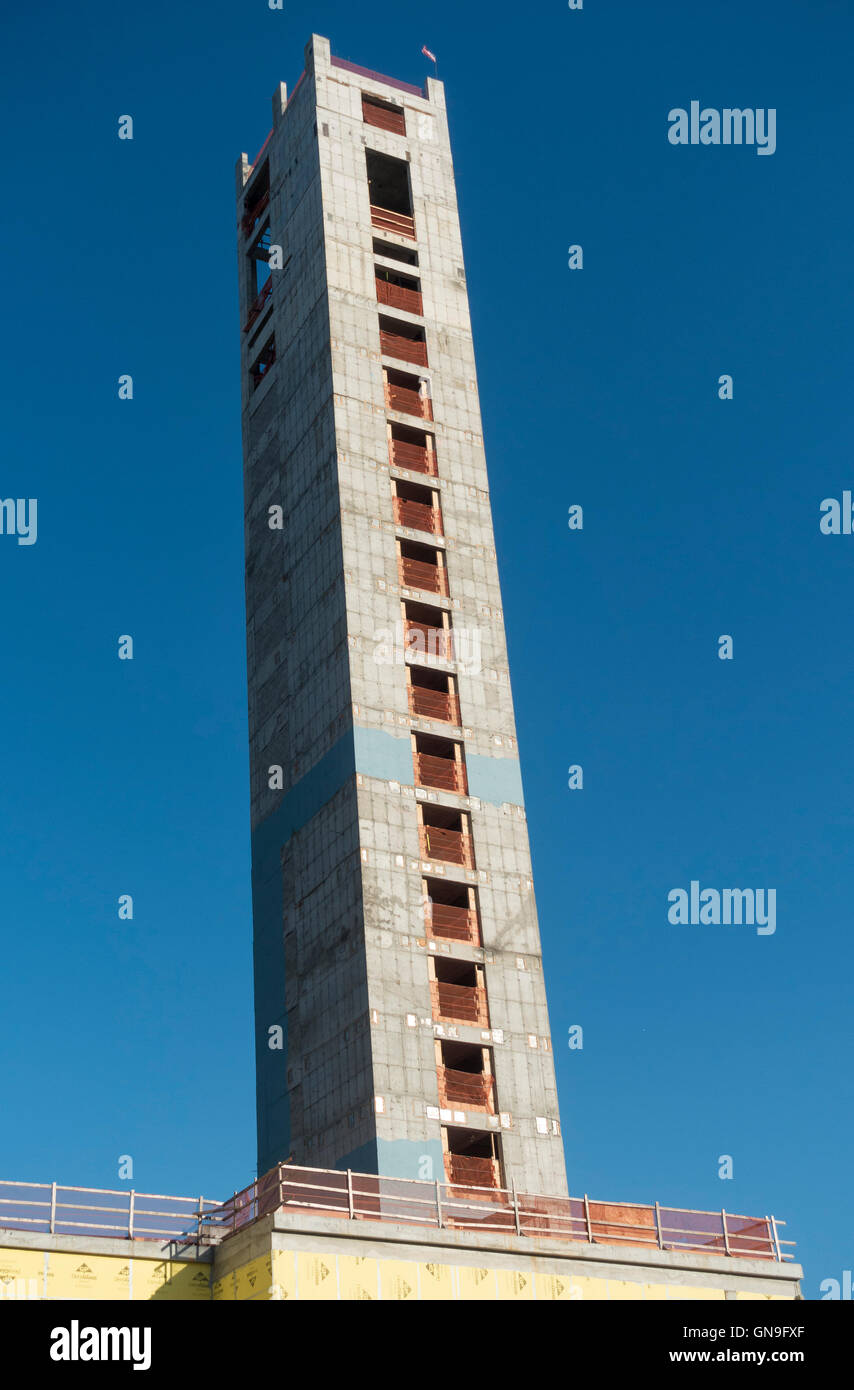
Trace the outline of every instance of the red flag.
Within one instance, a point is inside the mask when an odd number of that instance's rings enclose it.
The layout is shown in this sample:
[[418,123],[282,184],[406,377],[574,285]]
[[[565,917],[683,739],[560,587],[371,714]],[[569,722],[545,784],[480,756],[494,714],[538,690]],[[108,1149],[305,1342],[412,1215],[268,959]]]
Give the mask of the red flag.
[[422,53],[436,64],[437,60],[436,56],[425,46],[422,46]]

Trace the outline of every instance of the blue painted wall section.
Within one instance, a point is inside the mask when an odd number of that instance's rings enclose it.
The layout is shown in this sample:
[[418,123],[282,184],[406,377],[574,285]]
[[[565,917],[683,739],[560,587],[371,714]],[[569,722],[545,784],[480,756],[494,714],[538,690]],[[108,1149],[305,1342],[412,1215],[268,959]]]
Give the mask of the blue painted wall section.
[[403,1178],[445,1182],[443,1150],[440,1139],[422,1141],[404,1140],[387,1140],[379,1138],[363,1145],[341,1158],[336,1166],[343,1170],[350,1169],[354,1172],[373,1173],[392,1178]]
[[400,735],[396,735],[385,729],[367,728],[356,726],[354,731],[356,768],[360,773],[382,780],[395,781],[405,785],[413,785],[414,777],[411,737],[408,728]]
[[438,1136],[435,1140],[424,1141],[406,1140],[386,1140],[378,1137],[377,1144],[378,1172],[384,1176],[445,1182],[443,1150],[441,1140]]
[[507,803],[523,806],[524,802],[520,765],[518,759],[505,757],[490,757],[467,753],[466,764],[470,795],[496,805]]

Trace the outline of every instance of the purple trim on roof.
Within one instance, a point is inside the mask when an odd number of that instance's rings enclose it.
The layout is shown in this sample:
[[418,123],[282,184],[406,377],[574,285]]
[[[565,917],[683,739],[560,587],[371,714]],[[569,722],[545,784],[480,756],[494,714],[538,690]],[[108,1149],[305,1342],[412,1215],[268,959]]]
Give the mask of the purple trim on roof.
[[372,80],[409,93],[418,97],[426,99],[426,93],[424,89],[392,78],[354,64],[348,61],[332,56],[331,61],[332,66],[347,70]]

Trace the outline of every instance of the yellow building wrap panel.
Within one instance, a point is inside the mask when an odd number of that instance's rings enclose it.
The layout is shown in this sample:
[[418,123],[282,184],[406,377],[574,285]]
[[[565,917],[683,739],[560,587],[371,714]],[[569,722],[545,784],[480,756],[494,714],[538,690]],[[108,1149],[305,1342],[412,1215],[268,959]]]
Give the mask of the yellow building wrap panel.
[[638,1282],[625,1280],[607,1279],[608,1299],[612,1301],[621,1301],[632,1300],[639,1301],[643,1299],[643,1285]]
[[277,1301],[289,1301],[295,1299],[297,1295],[296,1255],[292,1252],[274,1250],[272,1254],[272,1300]]
[[667,1286],[662,1284],[654,1284],[648,1283],[643,1285],[643,1295],[645,1300],[650,1301],[661,1301],[667,1299]]
[[10,1249],[1,1249],[0,1254],[0,1300],[29,1299],[39,1299],[43,1297],[45,1254],[41,1251]]
[[514,1271],[498,1270],[497,1275],[497,1296],[499,1300],[514,1301],[526,1301],[534,1298],[534,1278],[531,1274]]
[[378,1269],[378,1261],[373,1258],[340,1255],[338,1259],[338,1268],[341,1299],[349,1301],[366,1301],[375,1300],[379,1298]]
[[487,1300],[496,1300],[496,1271],[481,1267],[458,1266],[457,1274],[459,1298],[466,1301]]
[[212,1299],[215,1301],[235,1301],[235,1277],[233,1272],[223,1278],[215,1281],[212,1285]]
[[269,1301],[272,1297],[272,1262],[271,1255],[262,1256],[236,1269],[235,1296],[238,1301]]
[[697,1300],[712,1301],[725,1300],[725,1295],[723,1290],[695,1286],[681,1285],[667,1285],[668,1301]]
[[338,1285],[334,1256],[299,1253],[297,1257],[297,1277],[298,1297],[302,1299],[323,1300],[338,1300]]
[[456,1296],[452,1269],[448,1266],[432,1262],[419,1264],[420,1299],[424,1301],[443,1300],[453,1300]]
[[562,1275],[553,1275],[537,1273],[535,1277],[536,1281],[536,1300],[551,1301],[578,1301],[580,1296],[577,1292],[573,1295],[573,1281]]
[[380,1273],[381,1295],[383,1300],[402,1301],[418,1301],[418,1264],[402,1261],[386,1260],[380,1262]]
[[210,1301],[211,1295],[210,1266],[169,1261],[137,1260],[133,1261],[133,1301]]
[[570,1291],[570,1297],[575,1301],[605,1301],[608,1297],[608,1281],[604,1279],[592,1278],[584,1276],[573,1276],[569,1279]]
[[50,1251],[48,1255],[46,1293],[47,1299],[73,1300],[128,1299],[130,1295],[130,1258],[59,1252]]
[[172,1267],[169,1261],[147,1260],[137,1259],[133,1264],[132,1296],[135,1301],[149,1301],[168,1283]]

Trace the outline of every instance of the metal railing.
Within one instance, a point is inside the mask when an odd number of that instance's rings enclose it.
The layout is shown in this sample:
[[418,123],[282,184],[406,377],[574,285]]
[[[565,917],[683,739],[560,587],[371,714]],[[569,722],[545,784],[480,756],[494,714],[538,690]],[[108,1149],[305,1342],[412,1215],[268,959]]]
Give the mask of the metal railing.
[[448,573],[446,567],[412,559],[406,556],[400,556],[398,563],[399,580],[402,586],[424,592],[445,596],[449,596]]
[[414,758],[416,785],[430,787],[464,796],[468,793],[466,765],[451,758],[447,758],[416,752]]
[[419,315],[423,315],[423,299],[420,291],[388,281],[377,275],[375,280],[377,297],[379,303]]
[[429,365],[426,345],[424,341],[420,339],[407,337],[381,328],[380,333],[381,353],[396,359],[425,367]]
[[442,513],[440,508],[395,497],[393,501],[394,516],[396,523],[409,529],[419,530],[439,535],[443,535]]
[[269,204],[269,189],[260,198],[246,209],[241,224],[244,237],[247,238],[251,235]]
[[247,333],[262,313],[268,300],[272,296],[273,279],[271,274],[256,297],[249,311],[246,323],[242,332]]
[[434,1019],[438,1021],[457,1022],[486,1029],[490,1026],[486,991],[483,987],[460,985],[449,982],[430,980],[430,992]]
[[493,1101],[494,1077],[484,1073],[473,1073],[462,1071],[443,1065],[437,1069],[440,1107],[484,1110],[494,1115],[495,1109]]
[[429,898],[425,907],[426,930],[429,936],[470,942],[480,945],[477,914],[473,909],[434,902]]
[[475,869],[473,842],[470,836],[462,832],[431,826],[419,826],[419,837],[422,857],[458,864],[471,869]]
[[410,711],[422,717],[460,725],[460,714],[459,703],[456,695],[413,685],[408,690]]
[[415,444],[393,438],[389,442],[389,452],[390,462],[392,466],[423,473],[432,476],[437,476],[436,453],[423,445]]
[[433,421],[433,416],[431,402],[429,396],[423,395],[418,391],[388,383],[385,392],[386,404],[390,410],[412,415],[418,418]]
[[[193,1235],[202,1244],[212,1244],[261,1217],[278,1211],[330,1215],[352,1220],[378,1220],[436,1228],[501,1232],[542,1239],[559,1239],[606,1245],[622,1244],[678,1252],[692,1252],[783,1262],[795,1256],[782,1248],[796,1243],[780,1239],[779,1228],[785,1224],[771,1216],[752,1218],[724,1211],[710,1212],[645,1205],[594,1201],[588,1198],[561,1198],[519,1193],[513,1189],[448,1182],[388,1178],[345,1171],[298,1168],[283,1163],[212,1212],[204,1212]],[[463,1163],[453,1165],[462,1177]]]
[[0,1228],[50,1234],[70,1234],[139,1239],[172,1240],[180,1237],[209,1211],[219,1209],[221,1203],[201,1197],[179,1197],[139,1192],[134,1189],[110,1190],[24,1182],[0,1181]]
[[617,1244],[784,1262],[795,1258],[787,1249],[796,1242],[780,1238],[779,1229],[786,1224],[772,1216],[762,1217],[635,1204],[524,1194],[496,1187],[388,1178],[348,1171],[301,1168],[282,1163],[222,1204],[205,1198],[13,1181],[0,1180],[0,1228],[34,1233],[158,1240],[183,1245],[212,1245],[263,1216],[282,1210],[464,1230],[513,1232],[523,1236],[581,1241],[590,1244]]
[[396,212],[371,204],[371,218],[372,226],[380,230],[388,231],[415,240],[415,221],[413,216]]

